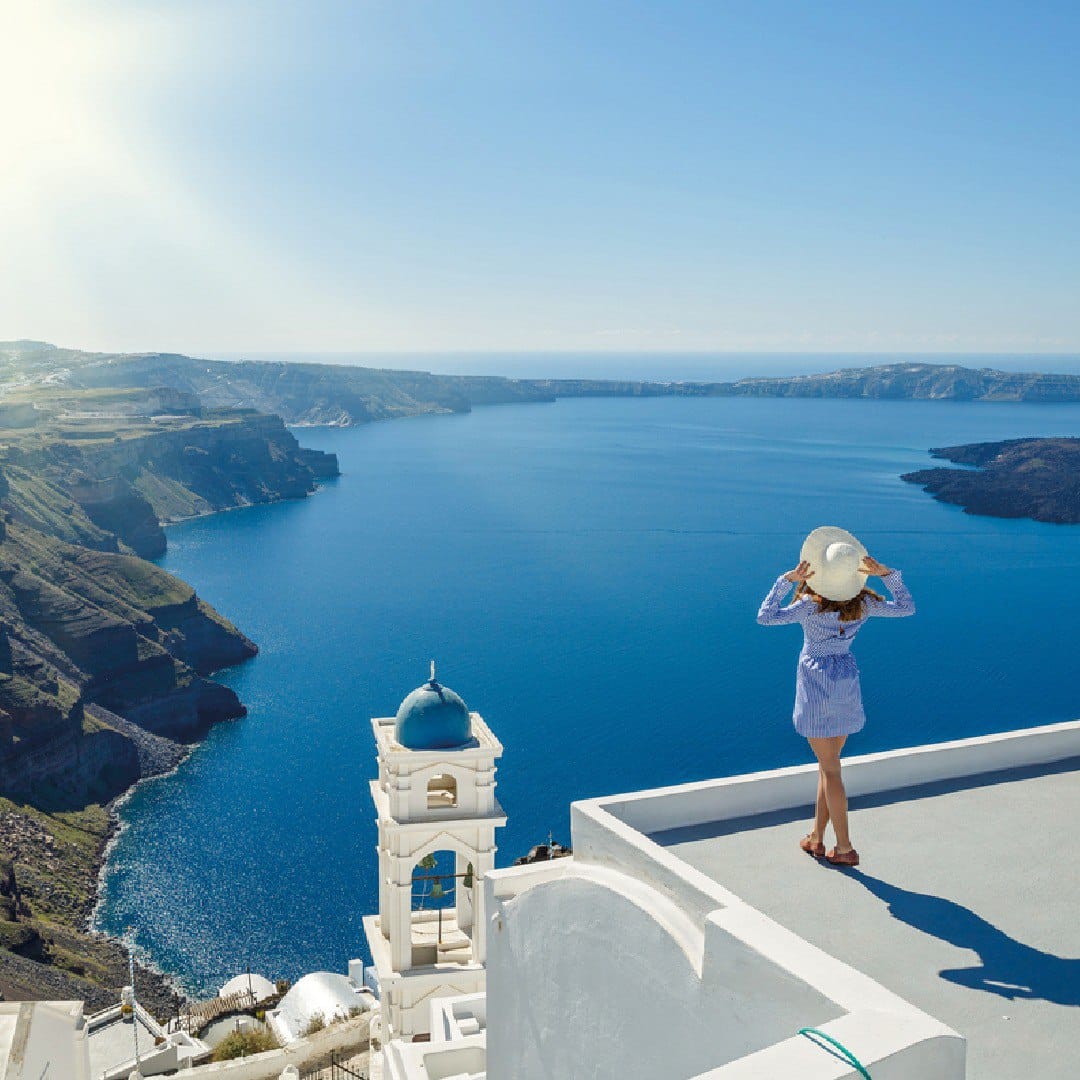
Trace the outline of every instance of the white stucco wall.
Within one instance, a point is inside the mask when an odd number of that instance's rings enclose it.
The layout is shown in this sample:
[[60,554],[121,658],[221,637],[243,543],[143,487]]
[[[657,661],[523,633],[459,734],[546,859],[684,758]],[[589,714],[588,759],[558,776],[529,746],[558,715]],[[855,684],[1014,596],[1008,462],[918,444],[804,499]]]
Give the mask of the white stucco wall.
[[[629,1080],[680,1080],[781,1040],[801,1026],[824,1024],[841,1014],[837,1005],[715,925],[706,932],[723,940],[710,941],[675,907],[635,880],[609,871],[584,870],[538,883],[497,908],[489,925],[488,996],[488,1070],[491,1077],[530,1080],[625,1078]],[[701,967],[706,951],[725,960]]]
[[[400,1026],[394,1033],[409,1039],[418,1034],[428,1034],[430,1030],[430,1003],[434,998],[475,994],[484,990],[486,974],[483,968],[447,964],[431,968],[425,972],[413,972],[409,977],[390,981],[384,987],[384,998],[391,998],[401,1018]],[[385,1000],[382,1007],[386,1013],[390,1011]]]
[[380,1061],[383,1080],[486,1080],[486,1052],[483,1036],[471,1036],[451,1043],[434,1044],[415,1044],[396,1039],[387,1045]]
[[[393,718],[373,718],[372,723],[378,749],[379,778],[369,786],[378,817],[379,915],[362,920],[379,983],[384,1025],[394,1038],[428,1034],[432,997],[480,992],[484,988],[485,925],[482,888],[483,876],[495,867],[495,831],[507,821],[495,796],[496,761],[503,748],[478,713],[471,716],[473,741],[465,747],[426,751],[407,750],[395,741]],[[424,856],[444,851],[453,852],[455,872],[462,875],[472,866],[474,884],[467,890],[462,876],[454,884],[456,927],[451,927],[442,948],[434,948],[434,935],[420,932],[435,915],[413,912],[416,865]],[[457,804],[428,807],[428,784],[434,776],[452,776],[456,782]]]
[[[407,750],[394,740],[394,718],[372,718],[372,724],[379,755],[378,787],[386,794],[388,816],[399,822],[431,822],[458,817],[502,816],[495,798],[497,761],[504,749],[478,713],[471,713],[474,742],[466,747],[427,751]],[[457,807],[428,807],[427,784],[436,775],[450,775],[457,781]]]
[[486,1030],[486,992],[451,997],[433,998],[430,1004],[430,1027],[432,1044],[451,1042],[482,1033]]

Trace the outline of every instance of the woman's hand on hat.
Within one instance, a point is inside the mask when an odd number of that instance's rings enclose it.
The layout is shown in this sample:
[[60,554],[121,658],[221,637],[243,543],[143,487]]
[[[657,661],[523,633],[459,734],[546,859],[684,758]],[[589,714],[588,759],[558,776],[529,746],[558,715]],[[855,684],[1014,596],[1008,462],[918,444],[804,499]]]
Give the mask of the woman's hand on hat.
[[795,583],[807,581],[814,573],[810,568],[809,562],[804,560],[799,563],[797,567],[783,575],[789,581]]
[[867,555],[863,558],[861,567],[862,571],[871,575],[876,576],[883,577],[892,572],[889,568],[869,555]]

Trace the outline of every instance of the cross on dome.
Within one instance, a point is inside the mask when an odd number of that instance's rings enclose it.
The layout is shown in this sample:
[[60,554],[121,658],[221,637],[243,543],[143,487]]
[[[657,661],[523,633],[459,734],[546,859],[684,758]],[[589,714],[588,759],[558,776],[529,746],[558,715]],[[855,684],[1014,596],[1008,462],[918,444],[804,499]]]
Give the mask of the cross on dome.
[[455,749],[469,744],[473,737],[470,714],[465,702],[452,690],[436,682],[436,663],[430,660],[430,681],[410,693],[401,704],[395,718],[395,738],[400,745],[413,750]]

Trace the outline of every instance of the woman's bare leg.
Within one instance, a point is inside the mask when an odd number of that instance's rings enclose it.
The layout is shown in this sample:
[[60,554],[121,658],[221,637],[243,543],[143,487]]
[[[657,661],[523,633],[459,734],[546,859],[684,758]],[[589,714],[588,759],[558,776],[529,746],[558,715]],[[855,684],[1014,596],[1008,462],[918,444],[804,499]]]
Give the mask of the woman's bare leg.
[[836,835],[836,845],[838,852],[846,852],[852,849],[848,828],[846,792],[842,780],[840,755],[847,736],[838,736],[825,738],[809,738],[808,742],[818,760],[820,776],[819,784],[823,789],[828,815]]
[[815,842],[823,842],[825,830],[829,822],[830,817],[825,789],[825,776],[824,771],[819,764],[818,782],[815,809],[815,818],[813,828],[809,837]]

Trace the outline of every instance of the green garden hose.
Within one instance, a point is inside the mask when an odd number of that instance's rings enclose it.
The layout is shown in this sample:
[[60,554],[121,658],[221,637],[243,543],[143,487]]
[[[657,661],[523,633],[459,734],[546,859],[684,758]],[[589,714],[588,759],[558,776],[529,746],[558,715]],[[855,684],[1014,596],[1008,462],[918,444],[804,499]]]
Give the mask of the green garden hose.
[[846,1047],[833,1037],[815,1028],[805,1027],[798,1030],[798,1034],[810,1037],[812,1042],[815,1036],[825,1041],[841,1053],[848,1062],[857,1070],[865,1080],[872,1080],[870,1073]]

